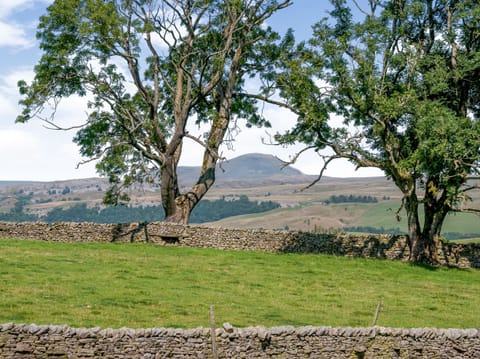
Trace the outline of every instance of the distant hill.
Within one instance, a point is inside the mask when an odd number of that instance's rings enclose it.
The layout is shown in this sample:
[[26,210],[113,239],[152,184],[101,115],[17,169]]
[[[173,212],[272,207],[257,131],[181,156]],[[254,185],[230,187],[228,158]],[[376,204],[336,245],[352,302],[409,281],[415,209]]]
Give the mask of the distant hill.
[[[259,154],[257,153],[244,155],[224,161],[221,165],[217,166],[215,187],[232,187],[236,188],[282,184],[304,183],[315,180],[316,176],[305,175],[300,171],[290,166],[285,166],[285,164],[277,158],[271,155]],[[69,186],[79,190],[83,187],[86,189],[98,184],[104,189],[108,185],[105,179],[97,178],[90,178],[88,179],[76,179],[61,181],[44,182],[28,181],[0,181],[0,188],[11,187],[23,188],[26,191],[33,191],[39,189]],[[198,178],[200,171],[200,166],[179,166],[178,171],[179,181],[184,187],[193,185]]]
[[[281,160],[272,155],[254,153],[250,154],[242,155],[226,161],[217,166],[215,187],[232,187],[237,188],[257,186],[265,186],[279,184],[305,183],[314,180],[316,176],[305,175],[300,171],[290,166],[286,166]],[[200,167],[179,167],[178,175],[182,185],[187,186],[197,179],[200,172]]]
[[289,166],[287,166],[277,158],[271,155],[261,154],[247,154],[225,161],[222,166],[225,171],[218,176],[224,180],[229,179],[262,178],[271,178],[272,176],[291,177],[305,176],[302,172]]
[[0,187],[8,187],[20,185],[28,185],[33,183],[35,182],[29,181],[0,181]]

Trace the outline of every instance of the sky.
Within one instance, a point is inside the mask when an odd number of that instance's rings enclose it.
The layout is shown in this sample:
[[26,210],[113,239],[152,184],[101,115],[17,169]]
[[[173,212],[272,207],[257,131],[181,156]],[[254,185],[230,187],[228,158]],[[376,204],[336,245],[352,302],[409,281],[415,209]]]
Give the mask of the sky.
[[[47,129],[42,121],[32,120],[26,124],[14,123],[21,110],[18,102],[20,98],[18,93],[17,82],[22,79],[28,82],[35,76],[33,70],[41,55],[35,35],[39,17],[46,13],[46,9],[53,0],[0,0],[0,181],[26,180],[45,181],[98,177],[93,162],[77,166],[82,160],[76,144],[71,141],[76,131],[60,131]],[[303,147],[298,145],[285,148],[263,144],[262,139],[267,139],[277,131],[281,132],[292,127],[295,122],[294,116],[285,110],[269,108],[265,112],[266,117],[275,125],[273,129],[241,128],[237,134],[231,150],[224,145],[220,152],[228,159],[249,153],[262,153],[274,155],[287,161]],[[300,40],[310,38],[312,25],[327,15],[328,0],[295,0],[292,6],[276,13],[267,23],[282,34],[289,28],[294,29],[296,38]],[[73,97],[64,101],[55,118],[56,123],[63,126],[79,124],[85,119],[86,109],[85,100]],[[339,160],[330,164],[324,175],[335,177],[380,176],[381,172],[375,169],[361,169],[356,172],[354,166],[346,161]],[[191,140],[185,143],[180,165],[191,166],[201,165],[203,148]],[[318,174],[321,168],[321,161],[317,154],[313,152],[305,152],[293,166],[307,174]],[[203,131],[192,127],[191,131]]]

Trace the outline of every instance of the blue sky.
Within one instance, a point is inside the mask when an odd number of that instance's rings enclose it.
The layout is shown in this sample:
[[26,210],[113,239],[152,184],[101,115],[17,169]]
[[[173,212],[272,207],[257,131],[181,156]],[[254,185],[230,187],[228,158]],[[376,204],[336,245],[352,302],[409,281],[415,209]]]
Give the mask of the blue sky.
[[[21,109],[17,105],[19,97],[16,83],[21,79],[28,80],[33,77],[33,68],[41,55],[35,37],[36,27],[38,20],[52,0],[0,0],[0,173],[0,180],[33,180],[46,181],[92,177],[97,177],[93,164],[82,165],[77,169],[76,164],[82,160],[74,143],[72,143],[73,132],[54,131],[44,128],[42,121],[32,121],[26,124],[15,124],[15,119]],[[292,6],[276,14],[269,20],[269,24],[282,34],[289,28],[293,28],[298,39],[308,38],[311,33],[311,26],[327,14],[328,0],[296,0]],[[260,138],[268,136],[264,129],[241,129],[234,145],[234,151],[223,148],[223,154],[229,158],[252,152],[270,153],[286,160],[301,147],[281,148],[263,145]],[[62,124],[79,124],[84,117],[86,109],[84,100],[74,98],[67,100],[55,119]],[[339,177],[380,175],[379,171],[365,170],[355,172],[353,166],[345,162],[338,162],[331,165],[326,175]],[[320,168],[319,158],[313,153],[302,156],[295,166],[306,173],[317,174]],[[202,149],[192,143],[185,146],[181,164],[186,165],[200,165]],[[293,125],[294,118],[288,112],[271,109],[267,115],[275,118],[281,129],[287,129]]]

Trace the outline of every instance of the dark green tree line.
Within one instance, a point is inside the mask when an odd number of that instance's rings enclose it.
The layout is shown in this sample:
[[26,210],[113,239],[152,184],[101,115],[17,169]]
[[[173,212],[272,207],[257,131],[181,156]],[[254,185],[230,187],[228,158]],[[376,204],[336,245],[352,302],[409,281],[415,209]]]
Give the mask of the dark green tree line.
[[364,195],[363,196],[359,195],[354,195],[350,194],[351,195],[332,195],[324,202],[327,204],[334,203],[378,203],[378,199],[375,197]]
[[[80,222],[113,223],[148,222],[161,221],[165,219],[165,215],[162,206],[129,206],[123,205],[102,207],[96,206],[89,208],[86,203],[81,203],[68,207],[57,207],[52,209],[44,215],[40,216],[33,214],[25,213],[24,209],[25,201],[23,201],[9,212],[5,213],[0,213],[0,221],[19,222],[24,222],[39,221],[51,223],[56,222]],[[279,208],[280,204],[272,201],[258,202],[249,200],[247,196],[240,196],[239,200],[227,200],[223,199],[215,200],[202,200],[195,208],[192,213],[191,218],[191,223],[198,223],[211,222],[232,216],[270,211]]]

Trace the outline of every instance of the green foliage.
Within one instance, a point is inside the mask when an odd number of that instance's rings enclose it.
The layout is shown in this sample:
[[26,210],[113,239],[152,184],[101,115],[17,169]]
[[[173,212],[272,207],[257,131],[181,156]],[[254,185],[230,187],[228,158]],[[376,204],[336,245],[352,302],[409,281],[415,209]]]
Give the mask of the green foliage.
[[[362,3],[363,11],[354,16],[346,1],[332,1],[333,9],[329,16],[314,26],[314,35],[308,44],[300,45],[308,55],[293,54],[297,62],[301,63],[307,89],[314,82],[316,90],[306,94],[295,81],[297,64],[286,63],[281,84],[286,87],[292,82],[292,88],[280,94],[293,102],[305,96],[318,103],[314,109],[306,99],[295,105],[302,113],[304,108],[316,115],[311,117],[299,116],[297,124],[291,131],[276,137],[280,143],[302,142],[317,151],[329,147],[331,153],[324,156],[324,170],[332,160],[344,157],[359,167],[377,167],[395,182],[404,195],[404,203],[409,219],[409,233],[413,242],[418,237],[432,242],[440,233],[446,214],[453,210],[464,210],[469,197],[467,192],[473,189],[467,182],[468,178],[479,174],[480,146],[480,61],[480,43],[476,26],[480,20],[480,4],[476,1],[445,2],[441,1],[392,1],[367,1]],[[422,202],[425,213],[423,225],[419,226],[418,209]],[[341,116],[344,124],[327,124],[332,116]],[[315,110],[323,106],[324,112]]]
[[[35,69],[35,77],[31,85],[22,80],[18,83],[23,111],[16,121],[24,122],[43,113],[49,124],[53,124],[56,107],[61,99],[72,95],[89,96],[86,124],[75,134],[74,140],[80,147],[81,155],[90,160],[96,160],[99,174],[109,179],[112,186],[106,197],[106,202],[117,204],[129,199],[121,193],[133,183],[163,183],[162,200],[167,216],[175,216],[180,202],[192,208],[184,208],[188,214],[213,183],[214,176],[204,174],[215,171],[219,148],[229,128],[230,121],[243,120],[250,126],[269,126],[268,122],[257,108],[257,100],[247,95],[245,81],[249,78],[267,76],[281,52],[278,48],[279,35],[263,24],[274,12],[289,5],[291,0],[257,0],[250,2],[231,0],[173,1],[112,1],[90,0],[56,0],[47,8],[47,14],[41,17],[37,34],[43,54]],[[203,185],[192,188],[189,193],[180,194],[176,172],[188,126],[193,121],[208,123],[209,128],[203,138],[194,138],[205,146],[202,173],[198,180]],[[52,114],[44,111],[47,104],[54,106]],[[191,192],[193,196],[187,201],[180,199]]]
[[284,255],[256,252],[226,251],[165,247],[142,244],[73,244],[7,240],[0,240],[0,322],[9,322],[69,325],[76,327],[177,327],[190,328],[209,325],[208,313],[210,305],[215,305],[215,315],[218,322],[228,322],[238,327],[255,326],[303,325],[364,327],[371,325],[376,305],[380,300],[384,303],[377,325],[394,327],[476,328],[480,319],[478,309],[478,294],[480,290],[480,271],[430,267],[390,261],[357,259],[316,255]]

